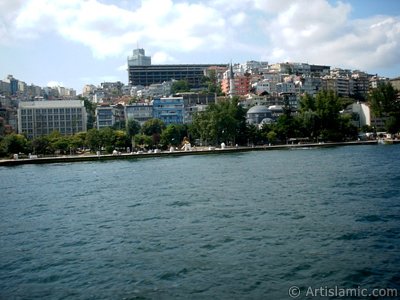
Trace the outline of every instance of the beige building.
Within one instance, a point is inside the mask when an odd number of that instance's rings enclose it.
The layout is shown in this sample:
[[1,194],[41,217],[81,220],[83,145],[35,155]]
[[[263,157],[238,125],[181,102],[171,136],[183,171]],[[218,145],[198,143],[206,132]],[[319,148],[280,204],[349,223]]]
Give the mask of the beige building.
[[400,91],[400,77],[398,77],[396,78],[390,79],[390,82],[395,89],[399,91]]

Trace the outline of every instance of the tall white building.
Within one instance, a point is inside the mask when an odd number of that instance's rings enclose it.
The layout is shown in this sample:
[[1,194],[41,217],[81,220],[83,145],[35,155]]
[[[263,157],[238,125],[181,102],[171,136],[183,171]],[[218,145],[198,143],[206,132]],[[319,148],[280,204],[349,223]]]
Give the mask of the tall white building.
[[151,64],[151,56],[146,56],[145,54],[145,50],[143,49],[135,49],[134,48],[132,56],[128,56],[127,62],[128,60],[128,66],[150,66]]
[[20,102],[18,109],[18,133],[24,134],[31,139],[52,133],[53,131],[57,131],[64,135],[71,135],[80,132],[85,132],[87,129],[87,116],[83,101],[79,100],[58,100],[54,101],[36,101]]

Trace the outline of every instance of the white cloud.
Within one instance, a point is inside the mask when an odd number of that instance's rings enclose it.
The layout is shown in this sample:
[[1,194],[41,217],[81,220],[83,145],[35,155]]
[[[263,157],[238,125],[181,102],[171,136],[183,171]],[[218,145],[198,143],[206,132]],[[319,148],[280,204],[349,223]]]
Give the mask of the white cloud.
[[171,56],[167,53],[162,51],[158,51],[152,55],[152,63],[155,64],[159,64],[172,63],[176,62],[176,59]]
[[[198,48],[207,46],[220,47],[225,38],[224,31],[225,21],[218,11],[202,4],[176,3],[170,0],[161,1],[155,0],[142,0],[142,5],[135,10],[128,10],[112,5],[103,4],[95,0],[82,1],[76,0],[67,1],[59,0],[30,0],[21,9],[13,25],[20,35],[27,35],[33,38],[37,37],[45,32],[54,31],[66,39],[84,44],[91,49],[95,57],[102,58],[109,56],[117,56],[132,48],[135,43],[139,41],[144,44],[169,50],[180,51],[192,51]],[[0,32],[5,30],[0,28]]]
[[0,44],[8,44],[12,42],[14,38],[13,38],[16,33],[16,29],[13,23],[14,19],[18,16],[19,12],[23,5],[23,0],[17,0],[13,1],[1,1],[0,4]]
[[9,43],[14,39],[38,38],[48,33],[55,33],[64,38],[84,45],[90,49],[96,58],[115,57],[122,57],[139,43],[151,54],[153,63],[169,63],[178,62],[179,53],[218,54],[225,53],[228,60],[231,51],[239,52],[246,59],[263,59],[274,62],[291,60],[305,62],[327,64],[352,68],[369,68],[398,64],[400,33],[400,17],[377,16],[360,20],[350,20],[351,5],[339,1],[334,4],[327,0],[211,0],[203,1],[179,0],[143,0],[133,3],[122,0],[119,7],[100,0],[33,0],[21,1],[3,1],[0,5],[0,43]]
[[120,71],[126,72],[128,70],[128,66],[127,63],[124,64],[116,68],[118,69],[115,70]]
[[352,8],[347,4],[339,3],[334,7],[324,0],[318,0],[304,1],[300,0],[290,4],[286,9],[279,12],[275,18],[265,25],[264,31],[265,37],[270,39],[269,47],[273,50],[268,53],[273,61],[295,61],[333,65],[350,68],[358,68],[367,69],[398,64],[397,58],[400,54],[399,46],[400,36],[400,22],[399,18],[381,16],[362,20],[349,20],[349,14]]
[[[253,48],[259,50],[263,45],[263,50],[258,51],[259,57],[270,62],[295,61],[322,64],[352,68],[361,68],[365,70],[371,68],[388,67],[392,65],[399,65],[398,58],[400,54],[400,17],[377,16],[360,20],[350,20],[350,13],[352,9],[350,4],[339,1],[335,4],[326,0],[248,0],[244,1],[234,0],[215,0],[212,5],[229,11],[245,11],[248,16],[243,24],[250,23],[253,31],[262,31],[262,37],[252,40]],[[243,44],[244,36],[236,35],[235,45],[240,45],[244,49]],[[247,38],[249,33],[243,29],[238,31]],[[233,12],[229,15],[234,16]]]
[[247,15],[243,12],[239,12],[230,17],[230,23],[235,26],[239,26],[243,25],[247,18]]
[[[280,0],[278,1],[274,0],[252,0],[253,4],[255,8],[263,11],[270,14],[275,14],[283,11],[288,8],[291,4],[295,3],[295,1],[291,0]],[[310,7],[306,5],[307,9]]]

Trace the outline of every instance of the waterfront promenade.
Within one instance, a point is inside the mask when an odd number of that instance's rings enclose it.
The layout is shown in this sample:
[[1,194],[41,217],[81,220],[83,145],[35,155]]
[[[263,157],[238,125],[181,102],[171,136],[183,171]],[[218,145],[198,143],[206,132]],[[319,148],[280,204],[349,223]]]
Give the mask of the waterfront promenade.
[[[294,144],[275,145],[269,146],[268,145],[249,147],[227,147],[223,149],[220,148],[208,147],[193,148],[189,151],[171,151],[128,153],[97,155],[93,154],[89,155],[68,155],[53,157],[26,158],[14,159],[8,159],[0,160],[0,166],[13,166],[25,164],[36,164],[59,163],[81,162],[88,161],[99,161],[123,159],[151,158],[158,157],[193,155],[217,154],[237,152],[256,151],[282,150],[293,149],[342,146],[359,145],[377,145],[379,144],[377,140],[371,141],[338,142],[326,143]],[[400,143],[397,139],[390,142],[393,143]]]

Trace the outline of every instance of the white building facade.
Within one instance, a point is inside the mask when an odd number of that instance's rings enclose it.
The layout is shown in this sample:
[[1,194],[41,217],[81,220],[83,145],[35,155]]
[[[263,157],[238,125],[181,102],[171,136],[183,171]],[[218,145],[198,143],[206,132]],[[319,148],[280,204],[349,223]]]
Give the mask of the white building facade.
[[50,134],[54,131],[58,131],[63,135],[71,135],[79,132],[83,132],[87,131],[87,116],[83,101],[79,100],[59,100],[55,101],[34,101],[20,102],[18,109],[18,133],[25,134],[30,139]]

